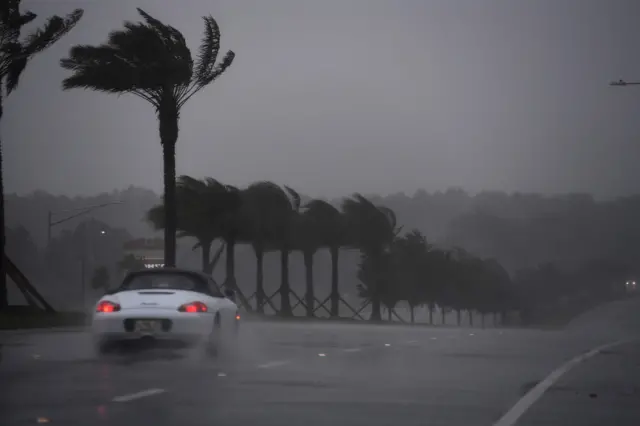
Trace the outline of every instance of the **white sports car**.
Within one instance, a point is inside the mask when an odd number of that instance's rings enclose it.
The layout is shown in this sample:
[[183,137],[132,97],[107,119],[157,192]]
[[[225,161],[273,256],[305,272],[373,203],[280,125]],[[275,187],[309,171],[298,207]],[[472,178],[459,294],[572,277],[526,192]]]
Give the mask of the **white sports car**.
[[211,277],[199,272],[176,268],[157,268],[128,273],[119,288],[109,292],[97,302],[93,316],[92,331],[95,347],[99,354],[109,350],[114,343],[142,338],[176,342],[189,345],[202,347],[207,355],[216,356],[221,342],[227,338],[235,336],[238,331],[240,318],[233,291],[227,290],[222,294]]

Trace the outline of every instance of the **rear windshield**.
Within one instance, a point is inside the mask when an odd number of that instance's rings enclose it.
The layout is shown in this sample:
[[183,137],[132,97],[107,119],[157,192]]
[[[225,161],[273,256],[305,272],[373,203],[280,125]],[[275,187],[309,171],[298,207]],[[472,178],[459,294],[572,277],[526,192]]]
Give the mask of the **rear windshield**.
[[185,290],[198,292],[216,296],[217,290],[209,288],[208,283],[203,278],[193,274],[181,272],[164,272],[139,272],[127,276],[124,281],[119,290],[121,291],[132,290]]

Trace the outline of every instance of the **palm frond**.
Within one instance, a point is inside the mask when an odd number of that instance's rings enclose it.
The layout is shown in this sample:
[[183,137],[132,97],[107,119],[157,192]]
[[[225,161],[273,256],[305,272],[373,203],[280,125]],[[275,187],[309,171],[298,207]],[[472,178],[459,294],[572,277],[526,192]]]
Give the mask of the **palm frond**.
[[195,77],[199,84],[204,85],[207,79],[213,72],[220,46],[220,29],[215,19],[211,16],[203,17],[205,24],[205,29],[203,38],[199,50],[198,57],[195,68]]
[[27,55],[31,56],[44,50],[59,40],[63,36],[73,29],[82,17],[83,13],[83,9],[76,9],[65,17],[53,16],[48,19],[43,28],[36,30],[27,37],[23,44],[24,50]]
[[300,210],[301,202],[301,197],[299,193],[292,188],[288,186],[285,185],[284,187],[290,199],[292,209],[296,212]]
[[28,56],[22,55],[21,46],[17,43],[12,43],[12,44],[5,46],[6,58],[6,62],[1,65],[3,65],[0,76],[5,76],[6,80],[5,81],[7,95],[11,94],[14,89],[18,86],[21,74],[26,67],[28,60]]
[[184,105],[192,96],[207,85],[211,83],[226,71],[231,65],[235,57],[235,53],[232,51],[228,51],[222,61],[217,65],[214,68],[210,75],[201,80],[197,81],[181,94],[179,102],[180,107]]

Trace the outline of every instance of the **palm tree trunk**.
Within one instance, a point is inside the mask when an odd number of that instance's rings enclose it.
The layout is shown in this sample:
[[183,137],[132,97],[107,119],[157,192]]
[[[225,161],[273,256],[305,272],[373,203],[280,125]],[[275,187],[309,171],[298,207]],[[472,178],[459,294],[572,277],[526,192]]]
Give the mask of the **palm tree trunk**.
[[164,182],[164,208],[165,217],[164,240],[165,260],[164,262],[166,267],[175,267],[177,246],[176,239],[177,222],[176,177],[176,145],[178,137],[178,124],[179,114],[177,108],[177,104],[171,92],[167,91],[161,100],[160,107],[158,108],[159,128],[160,137],[163,150]]
[[441,323],[442,325],[446,325],[446,312],[443,306],[440,306],[441,318]]
[[462,317],[461,316],[461,311],[460,309],[456,309],[457,321],[457,325],[460,326],[461,326]]
[[201,257],[202,269],[203,273],[207,274],[211,274],[213,265],[210,258],[211,248],[211,242],[199,241],[201,248]]
[[377,274],[376,272],[377,277],[373,280],[374,288],[370,289],[371,298],[371,305],[372,309],[370,319],[370,321],[382,321],[381,308],[381,296],[382,284],[380,276],[382,275],[380,270],[379,272],[379,267],[382,263],[379,255],[372,254],[371,257],[375,266],[376,264]]
[[281,264],[281,284],[279,289],[281,300],[280,311],[280,315],[284,316],[289,317],[293,315],[290,300],[289,266],[289,249],[282,249],[281,252],[280,262]]
[[339,287],[339,278],[338,274],[339,262],[339,247],[330,247],[331,265],[331,293],[330,297],[331,301],[331,306],[330,308],[332,317],[339,317],[339,304],[340,300]]
[[432,325],[433,325],[433,317],[435,306],[433,303],[429,303],[428,305],[429,319],[429,324]]
[[375,290],[371,292],[371,305],[372,309],[370,319],[372,321],[380,321],[382,320],[381,309],[381,303],[379,295],[376,289],[373,289]]
[[[8,299],[7,282],[5,262],[5,227],[4,194],[3,171],[2,143],[0,139],[0,310],[4,310],[8,308]],[[1,93],[2,88],[0,85],[0,123],[2,118],[3,113]]]
[[225,260],[226,264],[226,274],[225,287],[236,290],[235,265],[235,248],[236,242],[234,238],[229,238],[226,242],[226,256]]
[[389,307],[387,307],[387,312],[388,322],[392,322],[392,309],[389,305]]
[[306,312],[307,317],[314,317],[314,303],[315,299],[314,290],[313,273],[314,251],[303,251],[303,255],[305,268],[306,280],[306,292],[305,296]]
[[256,305],[257,303],[256,309],[258,313],[263,314],[264,312],[265,297],[264,286],[264,274],[263,267],[264,255],[264,251],[262,248],[254,246],[254,251],[256,258]]
[[415,313],[414,311],[415,307],[413,304],[409,304],[410,314],[410,323],[413,324],[415,323]]
[[469,325],[472,326],[473,326],[473,312],[472,310],[468,310],[468,315]]

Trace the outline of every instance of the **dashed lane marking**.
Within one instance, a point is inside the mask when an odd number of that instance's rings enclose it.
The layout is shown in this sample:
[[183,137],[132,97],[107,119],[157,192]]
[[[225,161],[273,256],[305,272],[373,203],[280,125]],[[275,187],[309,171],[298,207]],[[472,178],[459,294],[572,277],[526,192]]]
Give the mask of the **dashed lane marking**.
[[166,392],[164,389],[160,389],[154,388],[131,394],[124,395],[115,397],[111,400],[114,402],[127,402],[138,399]]
[[291,362],[292,361],[286,360],[283,360],[279,361],[274,361],[258,365],[257,367],[263,369],[273,368],[285,365]]

